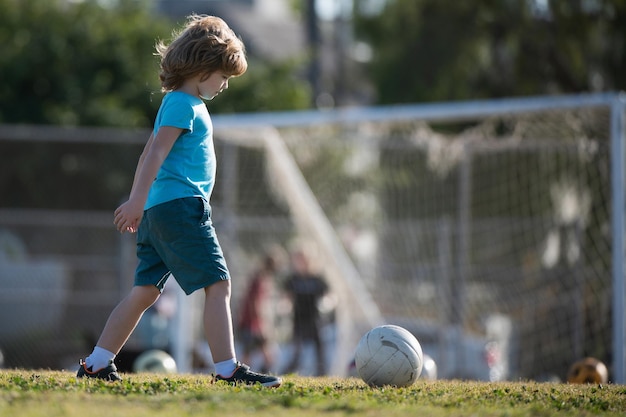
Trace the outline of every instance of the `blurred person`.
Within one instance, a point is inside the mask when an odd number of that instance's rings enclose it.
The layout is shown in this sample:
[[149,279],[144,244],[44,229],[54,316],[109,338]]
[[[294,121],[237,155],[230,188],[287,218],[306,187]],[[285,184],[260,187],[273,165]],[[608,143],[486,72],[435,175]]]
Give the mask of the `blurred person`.
[[284,289],[292,301],[292,312],[293,328],[292,333],[293,355],[285,370],[285,373],[297,372],[300,364],[304,343],[313,342],[316,358],[316,375],[325,375],[325,351],[321,335],[321,318],[319,306],[321,301],[328,292],[328,285],[322,276],[312,271],[309,258],[302,250],[295,250],[291,255],[291,264],[292,270],[284,284]]
[[274,368],[275,360],[271,343],[272,322],[269,311],[272,306],[272,295],[274,291],[274,283],[280,264],[279,255],[275,252],[265,254],[259,267],[253,272],[244,297],[242,301],[242,307],[237,327],[239,338],[242,348],[242,359],[245,363],[249,363],[253,354],[257,352],[261,354],[263,362],[259,368],[263,372],[268,372]]
[[213,226],[209,201],[215,181],[216,165],[211,117],[203,100],[210,100],[226,89],[230,78],[242,75],[248,69],[244,44],[221,18],[210,16],[190,15],[183,29],[168,46],[160,42],[155,46],[160,59],[160,78],[164,96],[155,121],[155,126],[139,159],[129,199],[115,210],[114,224],[120,232],[137,233],[137,255],[139,260],[135,275],[134,287],[112,312],[91,354],[80,365],[77,376],[116,381],[121,379],[113,361],[134,330],[143,314],[159,297],[167,280],[173,276],[187,295],[202,289],[205,295],[204,314],[204,330],[215,364],[215,379],[234,384],[260,384],[269,388],[281,385],[281,378],[253,372],[236,358],[230,302],[231,294],[230,274]]

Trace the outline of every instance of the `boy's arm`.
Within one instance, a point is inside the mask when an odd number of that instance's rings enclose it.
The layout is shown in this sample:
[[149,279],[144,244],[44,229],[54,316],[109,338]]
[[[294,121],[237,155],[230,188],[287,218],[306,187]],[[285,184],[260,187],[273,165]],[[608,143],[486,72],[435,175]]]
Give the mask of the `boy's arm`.
[[141,153],[138,161],[133,180],[133,183],[131,189],[131,195],[135,187],[136,182],[137,184],[137,178],[141,169],[146,154],[148,150],[152,144],[154,140],[154,132],[152,132]]
[[151,186],[163,162],[169,153],[174,143],[182,132],[182,129],[168,126],[164,126],[159,128],[158,132],[156,136],[151,136],[139,160],[134,179],[129,199],[123,204],[115,210],[115,217],[114,222],[118,230],[122,233],[127,231],[132,233],[136,232],[140,223],[143,213],[144,206]]

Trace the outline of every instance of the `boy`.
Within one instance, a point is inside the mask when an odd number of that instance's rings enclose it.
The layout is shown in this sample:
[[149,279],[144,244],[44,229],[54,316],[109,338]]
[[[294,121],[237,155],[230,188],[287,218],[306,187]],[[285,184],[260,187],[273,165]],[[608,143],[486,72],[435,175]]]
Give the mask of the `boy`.
[[236,361],[230,303],[231,288],[229,272],[212,224],[209,201],[215,180],[216,162],[212,136],[212,122],[203,100],[210,100],[227,88],[229,79],[243,74],[247,69],[244,45],[221,18],[210,16],[190,15],[185,27],[168,46],[159,42],[156,47],[161,63],[160,81],[165,95],[157,115],[153,131],[139,159],[128,201],[115,210],[114,224],[120,232],[137,233],[137,254],[139,262],[136,270],[134,287],[112,312],[91,355],[81,362],[77,376],[117,381],[121,379],[114,364],[114,359],[128,339],[145,311],[158,299],[168,278],[173,275],[187,295],[202,288],[205,293],[204,330],[215,364],[215,379],[235,384],[261,384],[267,388],[281,385],[281,378],[251,372],[248,366]]

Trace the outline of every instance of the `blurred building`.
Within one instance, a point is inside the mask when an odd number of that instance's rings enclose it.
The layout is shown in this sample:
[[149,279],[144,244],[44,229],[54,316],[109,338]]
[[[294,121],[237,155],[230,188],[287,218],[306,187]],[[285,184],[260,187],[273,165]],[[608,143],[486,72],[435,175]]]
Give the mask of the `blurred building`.
[[244,41],[250,55],[271,59],[281,60],[301,55],[305,52],[306,38],[305,29],[300,17],[292,10],[288,0],[158,0],[156,7],[159,12],[181,21],[188,15],[192,13],[216,15],[222,17]]

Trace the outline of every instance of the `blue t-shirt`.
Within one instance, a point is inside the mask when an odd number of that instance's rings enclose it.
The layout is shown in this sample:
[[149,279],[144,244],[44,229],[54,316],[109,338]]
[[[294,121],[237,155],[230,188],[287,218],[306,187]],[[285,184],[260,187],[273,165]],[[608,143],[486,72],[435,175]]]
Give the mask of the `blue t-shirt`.
[[201,99],[182,92],[170,92],[164,96],[155,121],[154,132],[155,138],[161,125],[184,129],[182,133],[175,142],[170,152],[164,161],[150,189],[144,209],[148,209],[159,204],[176,199],[187,197],[201,197],[209,201],[214,184],[216,169],[216,159],[213,142],[213,129],[211,119],[205,104]]

